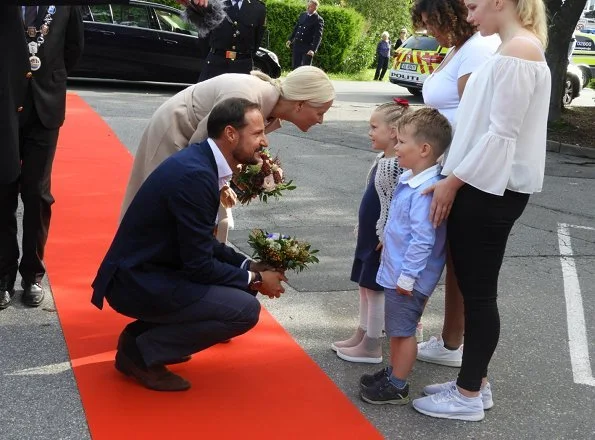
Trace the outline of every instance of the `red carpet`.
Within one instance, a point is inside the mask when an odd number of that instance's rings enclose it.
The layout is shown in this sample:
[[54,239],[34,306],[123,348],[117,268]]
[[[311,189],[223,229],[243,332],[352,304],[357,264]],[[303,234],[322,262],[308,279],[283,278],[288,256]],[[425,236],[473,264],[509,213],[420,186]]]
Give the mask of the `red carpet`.
[[179,439],[183,438],[220,439],[372,439],[383,438],[280,325],[263,309],[260,322],[254,330],[243,336],[195,355],[192,362],[171,368],[193,382],[192,390],[184,393],[157,393],[145,389],[116,372],[113,365],[117,336],[127,321],[108,307],[100,312],[90,304],[90,284],[115,232],[120,204],[133,159],[104,121],[78,96],[69,94],[67,104],[67,121],[61,132],[53,174],[54,209],[46,259],[53,292],[80,393],[93,439]]

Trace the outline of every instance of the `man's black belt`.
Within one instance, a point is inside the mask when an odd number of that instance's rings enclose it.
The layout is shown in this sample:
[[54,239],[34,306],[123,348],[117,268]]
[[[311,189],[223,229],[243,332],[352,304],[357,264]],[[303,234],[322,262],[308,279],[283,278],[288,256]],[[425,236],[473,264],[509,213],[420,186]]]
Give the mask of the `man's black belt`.
[[242,59],[251,58],[252,54],[250,53],[240,52],[229,50],[211,49],[211,53],[221,56],[226,57],[224,58],[233,60],[237,59]]

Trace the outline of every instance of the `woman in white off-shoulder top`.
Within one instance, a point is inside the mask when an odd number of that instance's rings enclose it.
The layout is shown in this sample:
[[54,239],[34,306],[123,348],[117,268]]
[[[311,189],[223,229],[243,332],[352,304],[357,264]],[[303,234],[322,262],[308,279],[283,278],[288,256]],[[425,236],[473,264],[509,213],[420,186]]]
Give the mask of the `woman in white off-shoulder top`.
[[547,37],[545,8],[542,0],[464,0],[469,12],[467,20],[477,26],[482,35],[499,34],[502,44],[495,55],[470,76],[456,116],[456,130],[443,170],[445,178],[434,186],[431,216],[436,226],[448,217],[448,238],[456,275],[465,303],[465,343],[462,365],[456,382],[428,386],[423,391],[430,396],[414,400],[413,406],[417,411],[435,417],[477,421],[484,418],[484,410],[493,406],[491,389],[487,379],[487,367],[498,343],[500,326],[497,302],[497,282],[510,230],[526,207],[530,194],[541,191],[545,164],[547,118],[551,85],[550,71],[545,61],[544,53]]

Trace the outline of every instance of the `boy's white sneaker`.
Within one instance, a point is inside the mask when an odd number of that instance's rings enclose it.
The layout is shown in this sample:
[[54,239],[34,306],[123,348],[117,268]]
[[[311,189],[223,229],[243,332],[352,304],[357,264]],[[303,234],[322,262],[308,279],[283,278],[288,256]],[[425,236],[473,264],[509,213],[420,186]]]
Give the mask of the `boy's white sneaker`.
[[436,394],[416,399],[413,402],[414,409],[421,413],[432,417],[468,421],[481,421],[485,416],[482,400],[480,396],[469,398],[462,395],[455,386],[444,390]]
[[452,367],[460,367],[462,363],[463,345],[462,345],[456,350],[449,350],[444,347],[444,341],[435,337],[431,337],[427,342],[418,343],[418,347],[417,359],[421,361]]
[[[423,393],[427,396],[437,394],[441,392],[450,388],[456,387],[456,381],[451,381],[449,382],[429,385],[423,388]],[[494,406],[490,382],[480,389],[480,393],[484,410],[488,410]]]

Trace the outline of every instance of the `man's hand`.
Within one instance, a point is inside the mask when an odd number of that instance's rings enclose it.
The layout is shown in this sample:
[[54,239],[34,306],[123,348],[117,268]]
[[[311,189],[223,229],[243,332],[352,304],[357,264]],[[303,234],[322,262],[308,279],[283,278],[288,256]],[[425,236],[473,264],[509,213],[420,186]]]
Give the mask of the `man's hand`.
[[291,47],[291,40],[287,40],[286,43],[286,47],[289,48]]
[[381,242],[379,242],[375,249],[377,251],[378,251],[382,250],[383,246],[383,243]]
[[413,296],[413,295],[412,291],[409,291],[404,289],[399,286],[397,286],[396,289],[397,293],[408,296]]
[[262,278],[262,283],[258,290],[262,294],[267,296],[270,298],[279,298],[281,294],[285,292],[285,290],[281,284],[281,281],[288,281],[284,274],[280,272],[272,271],[266,271],[261,272]]
[[226,208],[232,208],[237,202],[237,196],[235,192],[228,186],[226,185],[221,189],[220,194],[220,201],[222,205]]
[[253,261],[249,261],[248,266],[248,270],[252,272],[274,271],[275,271],[275,268],[265,263],[261,262]]
[[312,56],[314,56],[314,52],[313,50],[309,50],[306,54],[306,55],[314,57]]

